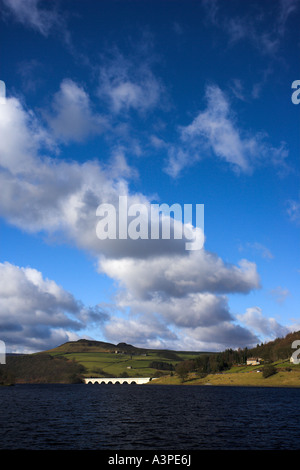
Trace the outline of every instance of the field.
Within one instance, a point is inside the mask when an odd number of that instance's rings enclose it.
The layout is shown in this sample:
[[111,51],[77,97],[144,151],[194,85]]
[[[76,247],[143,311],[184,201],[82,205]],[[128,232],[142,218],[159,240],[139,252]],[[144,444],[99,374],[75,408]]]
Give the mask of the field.
[[[72,359],[81,364],[86,368],[85,377],[106,376],[120,377],[124,376],[135,377],[155,377],[163,373],[167,373],[166,367],[171,365],[174,369],[177,363],[183,360],[195,358],[197,354],[187,353],[154,352],[150,352],[139,354],[130,354],[122,353],[118,354],[110,352],[74,352],[72,353],[52,353],[53,356],[63,356],[68,359]],[[161,370],[150,366],[153,362],[165,364],[160,373],[157,371]]]
[[176,360],[172,358],[172,353],[168,352],[149,352],[142,354],[128,354],[122,353],[118,354],[110,352],[75,352],[73,353],[66,353],[52,354],[55,356],[62,356],[68,359],[74,360],[83,365],[86,369],[83,375],[86,377],[153,377],[158,378],[150,383],[154,384],[166,384],[173,385],[182,384],[186,385],[243,386],[267,386],[274,387],[278,386],[300,387],[300,366],[296,366],[292,365],[288,362],[279,362],[273,364],[278,367],[278,372],[274,375],[268,378],[264,378],[260,368],[256,366],[246,366],[234,367],[227,371],[220,373],[209,374],[201,378],[195,373],[190,373],[183,383],[179,376],[174,372],[164,369],[157,369],[149,366],[154,362],[174,367],[182,360],[187,360],[196,357],[196,354],[190,353],[180,353],[176,352]]
[[[248,366],[231,368],[230,370],[222,373],[209,374],[202,378],[191,372],[188,377],[183,383],[183,385],[202,385],[225,386],[230,386],[283,387],[300,387],[300,365],[291,365],[288,363],[278,365],[278,372],[270,377],[264,378],[260,368]],[[169,376],[159,378],[150,383],[154,384],[164,384],[177,385],[182,383],[178,376],[174,375],[173,377]]]
[[[156,378],[150,383],[155,384],[213,385],[258,386],[280,386],[300,387],[300,365],[292,364],[289,359],[289,354],[284,351],[286,359],[274,361],[267,360],[265,364],[253,366],[247,366],[243,361],[239,361],[230,368],[222,366],[226,355],[204,352],[190,352],[148,349],[141,349],[125,343],[113,344],[87,340],[79,340],[75,342],[68,342],[54,349],[42,352],[36,355],[46,354],[54,358],[65,358],[68,363],[83,366],[81,377],[147,377]],[[271,364],[277,369],[272,371],[273,375],[266,377],[266,367]],[[207,364],[208,357],[210,368],[203,369],[203,364]],[[209,370],[209,374],[204,374],[202,370]],[[262,346],[266,349],[269,345]],[[203,360],[199,362],[203,354]],[[192,360],[197,358],[198,362]]]

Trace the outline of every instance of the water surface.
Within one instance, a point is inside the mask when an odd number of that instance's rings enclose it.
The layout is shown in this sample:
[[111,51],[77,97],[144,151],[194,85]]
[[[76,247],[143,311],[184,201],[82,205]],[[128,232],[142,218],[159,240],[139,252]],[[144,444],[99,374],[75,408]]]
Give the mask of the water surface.
[[17,385],[13,387],[0,387],[1,418],[0,449],[59,450],[141,450],[145,449],[154,450],[269,450],[280,449],[291,450],[300,449],[300,389],[284,388],[276,388],[193,386],[101,385]]

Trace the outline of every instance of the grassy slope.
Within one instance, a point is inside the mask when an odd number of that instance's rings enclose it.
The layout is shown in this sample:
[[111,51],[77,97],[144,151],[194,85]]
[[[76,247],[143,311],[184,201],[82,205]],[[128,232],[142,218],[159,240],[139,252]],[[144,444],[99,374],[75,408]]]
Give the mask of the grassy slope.
[[[248,366],[242,367],[237,370],[237,368],[233,368],[223,373],[210,374],[200,379],[196,374],[191,373],[188,378],[184,381],[183,385],[203,385],[226,386],[248,386],[281,387],[300,387],[300,365],[291,365],[287,362],[286,365],[282,364],[276,368],[279,370],[276,374],[266,378],[264,378],[260,368]],[[164,384],[175,385],[182,384],[181,379],[176,375],[172,376],[165,376],[157,379],[150,383],[155,384]]]
[[[131,377],[140,376],[145,377],[154,376],[157,374],[157,370],[150,367],[151,362],[156,361],[163,362],[171,364],[175,367],[179,360],[171,360],[155,353],[148,353],[147,356],[139,355],[122,354],[94,352],[79,353],[73,352],[74,353],[58,354],[70,359],[74,359],[85,367],[87,371],[83,374],[87,377],[94,376],[99,376],[107,374],[114,376],[121,376],[126,374]],[[186,359],[188,355],[186,354],[180,354],[181,359]],[[193,355],[188,356],[193,358]],[[102,370],[104,374],[101,373]]]
[[[104,376],[108,374],[112,376],[122,376],[127,374],[130,377],[140,376],[142,377],[157,376],[157,370],[150,367],[151,362],[156,361],[171,364],[175,367],[180,360],[191,359],[199,355],[201,353],[193,352],[161,351],[140,349],[129,345],[112,345],[107,343],[82,341],[66,343],[52,350],[44,351],[46,353],[56,357],[63,357],[74,360],[82,365],[86,368],[84,375],[85,377],[98,376]],[[116,349],[123,352],[119,354],[115,353]]]
[[[150,360],[143,357],[134,357],[131,360],[131,355],[123,354],[117,355],[113,353],[105,352],[88,352],[78,353],[75,352],[63,354],[63,356],[74,359],[86,368],[85,376],[99,376],[104,375],[99,371],[115,376],[119,376],[126,372],[130,376],[136,375],[137,373],[144,376],[148,376],[149,374],[153,374],[153,369],[149,369]],[[128,369],[128,367],[132,367],[132,369]]]
[[[93,341],[80,340],[80,341],[67,343],[45,353],[74,360],[85,367],[84,377],[98,376],[104,376],[155,377],[163,376],[155,380],[151,384],[182,384],[181,379],[174,373],[170,374],[167,370],[158,371],[150,366],[152,361],[164,362],[176,366],[180,361],[195,358],[202,353],[196,352],[164,351],[139,349],[125,344],[115,345]],[[300,387],[300,365],[294,365],[288,361],[274,363],[278,370],[277,374],[264,379],[262,372],[256,372],[262,367],[254,366],[233,367],[229,370],[222,373],[210,374],[203,378],[199,378],[196,374],[190,373],[188,379],[184,381],[184,385],[226,385],[249,386],[283,386]],[[116,354],[115,350],[121,350],[121,354]]]

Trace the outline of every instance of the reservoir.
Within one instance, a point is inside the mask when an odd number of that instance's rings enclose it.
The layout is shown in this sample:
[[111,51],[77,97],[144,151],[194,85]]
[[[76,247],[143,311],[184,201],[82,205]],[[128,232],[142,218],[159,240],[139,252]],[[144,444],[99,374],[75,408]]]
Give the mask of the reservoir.
[[55,450],[184,450],[300,450],[300,389],[292,388],[223,387],[205,386],[128,385],[23,385],[0,387],[1,418],[0,449]]

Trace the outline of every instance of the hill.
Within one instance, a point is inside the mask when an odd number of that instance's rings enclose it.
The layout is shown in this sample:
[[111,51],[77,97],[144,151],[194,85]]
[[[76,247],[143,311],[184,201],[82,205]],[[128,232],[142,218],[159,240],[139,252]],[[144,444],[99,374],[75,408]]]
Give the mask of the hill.
[[205,372],[218,372],[229,369],[234,365],[239,366],[247,364],[247,359],[252,358],[259,358],[261,363],[268,364],[282,361],[289,362],[292,355],[295,351],[292,347],[293,342],[300,339],[300,331],[290,333],[282,338],[278,338],[272,341],[258,345],[254,348],[248,349],[247,347],[238,350],[228,349],[222,352],[211,355],[210,354],[197,357],[194,367]]
[[181,352],[169,350],[160,350],[143,348],[139,348],[123,342],[114,344],[98,341],[82,339],[77,341],[67,342],[53,349],[38,353],[38,355],[49,354],[54,357],[62,357],[74,360],[85,368],[84,376],[111,377],[122,377],[126,376],[147,377],[157,377],[170,371],[174,371],[177,364],[185,360],[195,358],[204,353],[198,352]]
[[291,365],[290,358],[294,351],[291,347],[293,342],[300,339],[300,331],[289,334],[283,338],[278,338],[272,341],[258,345],[251,349],[245,348],[236,350],[228,349],[219,353],[163,350],[139,348],[125,343],[114,344],[96,341],[82,340],[66,343],[46,353],[59,357],[71,358],[85,367],[84,376],[113,377],[130,376],[170,377],[166,380],[176,381],[175,377],[186,378],[192,374],[204,377],[208,374],[218,374],[231,371],[236,372],[250,372],[252,368],[246,365],[248,357],[259,357],[265,365],[276,362],[280,364],[284,363],[285,369]]
[[[55,348],[37,353],[35,354],[54,354],[87,353],[103,353],[122,354],[141,355],[155,353],[165,357],[171,358],[175,360],[181,360],[177,351],[167,350],[159,350],[155,349],[139,348],[123,342],[116,344],[93,340],[81,339],[80,340],[67,342]],[[191,353],[187,352],[182,354],[201,354],[201,352],[193,352]]]
[[[7,355],[7,365],[0,365],[0,384],[19,383],[75,383],[83,381],[84,377],[96,376],[101,377],[144,377],[161,378],[151,383],[171,383],[204,384],[209,383],[217,385],[249,385],[259,383],[260,374],[248,374],[259,369],[262,377],[263,369],[271,365],[273,378],[268,379],[268,384],[300,386],[300,365],[291,364],[290,357],[295,351],[292,347],[292,343],[296,340],[300,340],[300,330],[289,334],[283,338],[278,338],[273,341],[259,345],[251,349],[246,348],[235,350],[229,349],[218,353],[206,352],[162,350],[140,348],[124,343],[115,344],[98,341],[82,339],[65,343],[53,349],[33,354],[21,355]],[[262,360],[263,366],[247,366],[246,362],[248,357],[256,357]]]
[[249,350],[249,354],[254,357],[260,357],[267,361],[271,361],[272,362],[280,360],[289,359],[292,354],[295,350],[291,348],[293,342],[300,339],[300,331],[287,334],[284,338],[278,338],[272,341],[258,345],[256,347]]
[[[246,348],[236,350],[228,349],[224,351],[213,355],[209,354],[200,355],[193,360],[183,361],[175,369],[176,375],[172,377],[164,377],[154,382],[164,384],[164,383],[175,384],[181,383],[199,385],[223,385],[258,386],[287,386],[300,387],[300,364],[295,364],[290,361],[291,357],[295,352],[297,358],[300,359],[300,348],[292,348],[293,341],[300,340],[300,330],[289,334],[282,338],[278,338],[273,341],[259,345],[251,349]],[[256,364],[248,365],[247,359],[252,358],[258,359]]]
[[113,353],[119,347],[110,343],[92,340],[80,339],[81,340],[67,342],[55,348],[37,353],[38,354],[59,354],[57,353],[65,354],[75,352],[75,353],[88,352],[109,352]]
[[0,364],[0,385],[11,385],[17,383],[78,383],[82,382],[82,375],[85,370],[83,366],[75,361],[62,357],[54,357],[48,354],[42,354],[38,355],[32,354],[22,354],[10,355],[8,354],[6,358],[6,364]]

